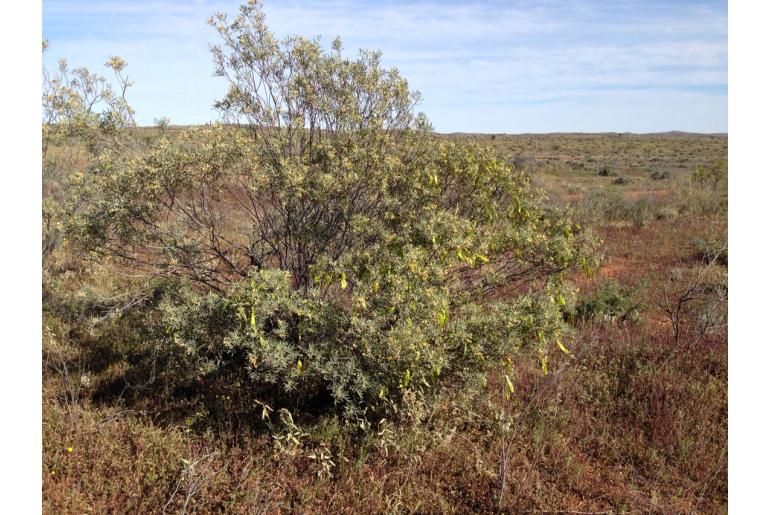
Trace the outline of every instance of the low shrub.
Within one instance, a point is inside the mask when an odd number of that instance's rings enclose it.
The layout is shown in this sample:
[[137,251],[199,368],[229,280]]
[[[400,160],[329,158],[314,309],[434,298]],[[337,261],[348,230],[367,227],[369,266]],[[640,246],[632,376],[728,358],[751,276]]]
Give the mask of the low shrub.
[[718,160],[710,162],[706,165],[696,167],[692,177],[693,181],[701,186],[709,188],[715,191],[721,190],[725,191],[727,189],[728,177],[728,164],[727,160]]
[[595,191],[581,200],[577,207],[578,217],[587,223],[597,222],[604,223],[630,222],[635,228],[641,228],[655,218],[657,204],[645,197],[637,199],[627,198],[618,189],[608,188],[599,191]]
[[627,185],[631,183],[633,181],[628,177],[618,177],[612,181],[612,184],[617,185]]
[[693,243],[697,259],[707,262],[714,262],[723,266],[728,266],[728,248],[726,238],[713,234],[703,238],[694,238]]
[[726,192],[713,191],[696,183],[684,184],[675,191],[674,202],[680,213],[696,217],[714,217],[722,215],[727,212],[728,200]]
[[684,182],[677,190],[677,202],[680,212],[696,216],[716,216],[726,214],[728,206],[727,160],[717,160],[706,166],[700,166],[696,168],[689,180]]
[[656,217],[654,207],[648,199],[643,197],[639,199],[630,201],[626,205],[626,215],[629,220],[636,229],[639,229],[645,226]]
[[664,180],[670,178],[670,173],[666,171],[655,171],[650,176],[652,180],[657,180],[655,181]]
[[611,164],[604,164],[599,167],[597,171],[597,175],[604,177],[616,176],[617,174],[614,168]]
[[658,220],[675,220],[680,214],[677,206],[670,204],[666,204],[661,206],[656,210],[655,217]]
[[575,307],[575,316],[582,320],[602,320],[612,322],[636,321],[639,317],[640,304],[636,299],[635,290],[623,286],[614,279],[609,278],[601,281],[593,293],[578,301]]

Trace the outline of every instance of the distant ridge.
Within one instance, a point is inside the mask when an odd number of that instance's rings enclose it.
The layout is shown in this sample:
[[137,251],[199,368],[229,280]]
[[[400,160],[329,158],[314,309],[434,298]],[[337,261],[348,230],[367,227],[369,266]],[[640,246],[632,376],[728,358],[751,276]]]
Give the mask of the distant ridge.
[[644,133],[639,133],[646,135],[676,136],[709,136],[728,137],[728,132],[708,133],[692,132],[682,131],[678,131],[675,130],[671,131],[662,132]]
[[729,133],[723,132],[713,133],[693,132],[673,130],[672,131],[650,132],[578,132],[563,132],[509,133],[452,132],[446,133],[436,132],[439,134],[450,136],[541,136],[565,136],[570,135],[593,136],[621,136],[625,135],[644,136],[664,136],[677,137],[700,136],[727,137]]
[[[639,133],[635,132],[582,132],[578,131],[572,132],[543,132],[503,133],[499,132],[495,133],[489,132],[440,132],[436,131],[435,134],[447,136],[556,136],[566,136],[570,135],[591,136],[620,136],[625,135],[650,136],[690,137],[695,136],[728,137],[728,133],[724,132],[712,133],[692,132],[684,131],[673,130],[669,131]],[[176,131],[197,127],[201,127],[210,126],[216,122],[208,122],[208,123],[189,125],[167,125],[165,130]],[[137,127],[140,129],[157,129],[156,125],[146,125]]]

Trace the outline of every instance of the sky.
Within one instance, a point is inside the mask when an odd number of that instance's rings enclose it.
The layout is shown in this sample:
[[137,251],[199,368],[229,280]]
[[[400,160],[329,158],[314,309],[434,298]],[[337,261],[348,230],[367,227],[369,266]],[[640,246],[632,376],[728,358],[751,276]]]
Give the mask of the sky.
[[[382,50],[384,65],[397,67],[424,99],[418,109],[426,113],[438,132],[527,133],[558,132],[660,132],[674,130],[711,133],[727,131],[727,1],[700,1],[614,0],[472,1],[263,0],[266,21],[276,35],[320,36],[327,46],[339,34],[346,55],[354,58],[360,48]],[[128,62],[127,74],[134,84],[127,95],[141,125],[151,125],[154,119],[166,116],[176,125],[199,124],[218,119],[211,105],[227,91],[223,79],[214,77],[209,44],[218,42],[218,34],[205,22],[215,11],[237,16],[239,1],[207,0],[43,0],[43,35],[50,45],[43,64],[54,68],[59,57],[66,57],[70,65],[108,72],[102,65],[112,55],[119,55]]]

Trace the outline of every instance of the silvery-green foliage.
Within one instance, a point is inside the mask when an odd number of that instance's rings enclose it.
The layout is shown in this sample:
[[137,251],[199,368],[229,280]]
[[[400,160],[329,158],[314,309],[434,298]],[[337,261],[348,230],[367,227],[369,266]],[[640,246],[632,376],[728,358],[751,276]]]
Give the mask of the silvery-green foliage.
[[490,149],[438,141],[424,116],[413,114],[418,97],[396,70],[383,70],[378,53],[363,52],[355,59],[344,58],[339,40],[326,53],[318,41],[294,36],[278,42],[266,27],[259,5],[251,2],[233,21],[219,14],[210,21],[223,38],[222,47],[212,47],[219,75],[230,81],[230,91],[217,105],[227,123],[193,129],[173,138],[161,135],[144,152],[103,151],[79,189],[84,210],[71,222],[73,238],[90,251],[148,275],[179,277],[187,287],[167,297],[162,306],[165,343],[185,357],[188,374],[199,384],[230,384],[245,398],[277,408],[289,406],[317,412],[333,409],[352,419],[399,408],[406,393],[426,400],[450,387],[460,387],[523,348],[533,352],[547,372],[547,356],[563,329],[563,314],[569,293],[561,278],[566,270],[594,265],[591,235],[560,213],[543,208],[542,194],[531,187],[527,175],[511,168]]

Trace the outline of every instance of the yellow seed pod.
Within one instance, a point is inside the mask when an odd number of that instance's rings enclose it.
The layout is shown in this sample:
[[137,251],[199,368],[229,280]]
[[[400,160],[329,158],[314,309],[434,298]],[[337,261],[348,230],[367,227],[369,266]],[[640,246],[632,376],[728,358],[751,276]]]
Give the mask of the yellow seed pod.
[[514,386],[508,374],[506,372],[505,376],[506,386],[507,387],[506,394],[506,400],[510,400],[514,392]]

